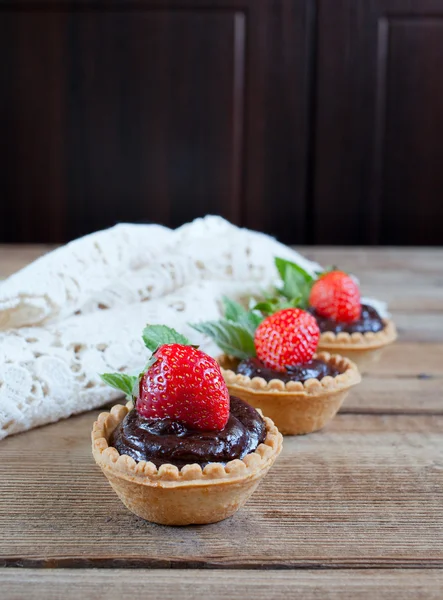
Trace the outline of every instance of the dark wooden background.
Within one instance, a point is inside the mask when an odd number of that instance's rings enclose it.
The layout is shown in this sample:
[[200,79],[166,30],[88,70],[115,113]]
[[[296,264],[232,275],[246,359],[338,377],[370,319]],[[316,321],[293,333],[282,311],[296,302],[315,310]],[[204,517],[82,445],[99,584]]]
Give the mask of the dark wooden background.
[[119,221],[158,222],[174,226],[209,212],[222,215],[239,224],[272,233],[286,242],[336,244],[443,244],[443,0],[101,0],[0,1],[0,242],[61,242]]

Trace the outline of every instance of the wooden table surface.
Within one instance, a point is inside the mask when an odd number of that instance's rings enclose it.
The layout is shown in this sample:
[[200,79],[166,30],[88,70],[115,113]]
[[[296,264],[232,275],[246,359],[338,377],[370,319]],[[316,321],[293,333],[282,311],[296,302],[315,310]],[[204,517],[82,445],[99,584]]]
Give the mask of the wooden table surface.
[[[120,600],[124,597],[233,599],[237,598],[372,599],[443,599],[443,249],[347,249],[307,248],[305,254],[325,264],[336,264],[359,275],[364,292],[388,301],[399,330],[399,340],[349,396],[342,411],[324,431],[306,436],[286,438],[282,455],[246,507],[230,519],[219,524],[172,529],[147,523],[126,511],[91,458],[89,435],[96,411],[6,439],[0,447],[0,597],[10,599],[108,598]],[[6,276],[44,251],[45,247],[0,247],[0,276]]]

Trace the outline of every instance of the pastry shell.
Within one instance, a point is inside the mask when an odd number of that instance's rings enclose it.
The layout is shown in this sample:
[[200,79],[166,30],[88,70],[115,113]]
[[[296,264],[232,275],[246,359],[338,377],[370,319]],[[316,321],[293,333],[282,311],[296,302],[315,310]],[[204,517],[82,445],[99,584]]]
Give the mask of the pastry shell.
[[94,424],[92,434],[92,452],[96,462],[125,506],[132,512],[144,519],[158,524],[171,525],[205,524],[218,522],[234,514],[250,497],[281,451],[282,447],[282,436],[270,418],[264,418],[267,433],[265,441],[253,452],[241,459],[232,460],[225,465],[218,463],[211,463],[203,468],[196,464],[189,464],[180,469],[170,463],[157,467],[151,462],[142,461],[137,462],[127,455],[122,455],[108,443],[111,434],[132,408],[132,404],[114,406],[109,413],[101,413]]
[[355,363],[361,372],[365,372],[370,366],[379,361],[382,354],[387,346],[395,341],[397,337],[397,333],[394,321],[385,319],[383,321],[385,328],[378,333],[370,332],[361,333],[357,332],[350,334],[345,332],[341,332],[337,334],[333,332],[323,332],[320,338],[318,347],[319,351],[324,351],[338,354],[348,358]]
[[218,358],[221,369],[231,395],[236,396],[258,409],[273,420],[282,434],[290,435],[310,433],[321,429],[333,418],[340,408],[350,388],[361,381],[361,377],[355,364],[348,359],[338,355],[331,355],[325,352],[321,352],[313,356],[337,368],[341,372],[335,377],[327,376],[321,379],[309,379],[304,382],[290,381],[286,383],[277,379],[267,381],[260,377],[250,377],[234,372],[239,361],[224,355]]

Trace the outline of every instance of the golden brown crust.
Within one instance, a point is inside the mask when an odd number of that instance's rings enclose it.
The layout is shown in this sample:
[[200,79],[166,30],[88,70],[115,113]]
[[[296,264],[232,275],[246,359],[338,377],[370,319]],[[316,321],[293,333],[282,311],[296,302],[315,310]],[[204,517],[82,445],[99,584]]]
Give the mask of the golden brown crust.
[[124,418],[132,407],[131,403],[125,406],[121,405],[114,406],[109,413],[101,413],[93,426],[92,437],[93,454],[96,461],[104,471],[111,471],[120,478],[126,479],[143,485],[165,488],[180,488],[238,482],[256,477],[260,472],[269,468],[282,449],[282,436],[270,418],[264,417],[267,434],[265,441],[259,445],[255,452],[249,454],[242,459],[233,460],[224,465],[220,463],[211,463],[202,469],[198,464],[185,465],[181,470],[171,464],[165,464],[158,468],[151,462],[142,461],[137,462],[127,455],[122,455],[108,443],[110,436],[117,426]]
[[339,370],[339,374],[334,377],[328,376],[321,379],[310,379],[303,383],[299,382],[284,382],[280,380],[272,380],[268,382],[258,377],[250,378],[246,376],[237,374],[234,369],[239,362],[226,356],[218,357],[229,391],[231,395],[237,396],[263,412],[273,420],[282,434],[295,435],[310,433],[321,429],[333,418],[340,408],[350,388],[361,381],[361,376],[356,366],[352,361],[337,355],[331,355],[326,352],[320,352],[316,356]]
[[327,392],[338,392],[348,389],[361,381],[361,377],[355,364],[348,359],[338,355],[332,355],[327,352],[319,352],[314,357],[322,360],[332,367],[338,369],[340,373],[336,377],[327,376],[320,379],[308,379],[304,383],[295,381],[284,382],[278,379],[267,381],[260,377],[253,377],[252,379],[247,376],[237,373],[233,370],[239,362],[224,355],[217,359],[228,387],[237,389],[246,388],[252,394],[270,393],[278,395],[290,394],[292,396],[314,396],[323,395]]
[[323,332],[320,337],[319,348],[339,352],[343,349],[367,350],[379,348],[391,343],[397,338],[396,326],[392,320],[383,319],[383,322],[385,326],[383,330],[379,332],[368,332],[362,333],[356,332],[351,334],[344,332],[337,333],[331,332]]

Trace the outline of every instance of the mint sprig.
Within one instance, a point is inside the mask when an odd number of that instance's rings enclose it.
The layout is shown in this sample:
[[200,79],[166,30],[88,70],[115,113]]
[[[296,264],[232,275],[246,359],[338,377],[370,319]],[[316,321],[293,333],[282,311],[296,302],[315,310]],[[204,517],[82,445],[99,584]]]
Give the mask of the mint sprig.
[[258,311],[267,316],[284,309],[291,308],[296,308],[300,306],[301,297],[296,297],[291,300],[287,300],[284,296],[282,297],[277,297],[273,298],[260,302],[254,306],[254,310]]
[[242,324],[224,319],[220,320],[209,321],[190,325],[196,330],[206,335],[212,339],[222,351],[228,355],[236,357],[240,359],[246,359],[250,357],[254,357],[256,354],[253,335],[250,330]]
[[282,281],[282,286],[277,289],[278,294],[283,296],[288,300],[292,302],[298,307],[303,308],[307,308],[310,291],[315,280],[310,274],[297,264],[282,258],[275,257],[275,265],[278,271]]
[[184,336],[179,333],[175,330],[164,325],[148,325],[144,328],[142,336],[145,346],[154,353],[160,346],[167,344],[173,344],[175,343],[185,345],[191,345],[191,342]]
[[248,310],[237,302],[224,296],[222,299],[224,310],[224,318],[219,320],[214,320],[195,324],[191,324],[191,327],[209,337],[215,342],[222,351],[229,355],[241,359],[245,359],[256,356],[254,340],[255,331],[263,319],[263,315],[253,309]]
[[194,324],[190,326],[211,338],[226,354],[242,359],[256,356],[254,337],[256,329],[265,317],[285,308],[307,308],[310,292],[315,278],[297,264],[282,258],[276,257],[275,264],[281,279],[281,286],[275,289],[273,294],[264,294],[263,300],[248,310],[238,303],[226,297],[222,298],[224,309],[224,319]]
[[224,315],[227,320],[235,322],[238,322],[239,319],[247,313],[246,308],[239,303],[225,296],[222,296],[222,300],[224,311]]
[[142,336],[145,346],[153,353],[144,369],[139,375],[131,375],[123,373],[107,373],[99,375],[106,385],[123,392],[129,400],[138,395],[138,387],[140,379],[143,375],[156,361],[155,353],[159,347],[168,344],[173,344],[192,345],[188,339],[173,329],[163,325],[148,325],[144,328]]
[[252,338],[254,338],[255,332],[258,326],[263,320],[263,316],[258,312],[253,309],[253,310],[245,312],[245,314],[239,317],[237,324],[248,331]]
[[140,377],[130,375],[123,373],[106,373],[100,375],[101,379],[108,385],[113,388],[123,392],[128,399],[131,400],[134,394],[134,389],[138,383]]

